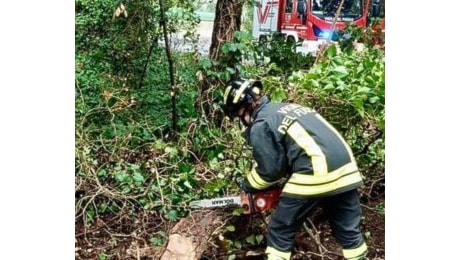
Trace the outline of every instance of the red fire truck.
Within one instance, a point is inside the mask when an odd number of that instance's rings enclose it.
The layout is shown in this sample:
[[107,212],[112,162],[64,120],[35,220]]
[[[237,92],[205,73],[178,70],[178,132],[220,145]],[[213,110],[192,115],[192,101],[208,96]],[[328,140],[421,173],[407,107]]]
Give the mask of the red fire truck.
[[315,51],[320,44],[325,41],[333,38],[332,32],[335,30],[341,30],[350,22],[358,26],[366,26],[369,22],[370,17],[375,17],[384,18],[384,0],[344,0],[340,13],[335,24],[335,28],[332,28],[334,18],[342,0],[261,0],[255,3],[253,25],[253,37],[260,40],[274,32],[280,32],[286,36],[287,41],[291,41],[296,42],[303,41],[303,46],[307,47],[308,51]]

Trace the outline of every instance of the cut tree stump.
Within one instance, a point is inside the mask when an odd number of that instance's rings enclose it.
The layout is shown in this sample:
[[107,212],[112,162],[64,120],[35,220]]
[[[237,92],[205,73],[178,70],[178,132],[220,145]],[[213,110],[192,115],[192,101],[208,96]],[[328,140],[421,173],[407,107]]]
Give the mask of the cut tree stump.
[[215,230],[224,225],[224,212],[217,210],[202,210],[193,212],[190,216],[182,219],[173,227],[169,233],[169,239],[167,247],[161,259],[162,260],[198,260],[208,247],[208,242]]

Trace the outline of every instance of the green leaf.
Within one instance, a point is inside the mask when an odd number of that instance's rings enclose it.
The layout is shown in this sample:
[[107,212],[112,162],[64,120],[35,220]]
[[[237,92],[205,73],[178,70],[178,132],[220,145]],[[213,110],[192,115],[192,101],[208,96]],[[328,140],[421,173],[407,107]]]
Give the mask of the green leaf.
[[176,157],[178,154],[178,150],[176,148],[172,147],[166,147],[165,150],[165,152],[170,154],[171,157]]
[[337,72],[344,75],[348,75],[348,72],[345,66],[338,66],[334,68],[333,71],[336,72]]
[[333,65],[338,66],[342,65],[344,64],[343,60],[341,56],[335,56],[337,57],[333,57],[331,61]]
[[245,44],[241,43],[238,43],[236,44],[237,48],[238,49],[243,51],[246,47]]
[[232,44],[229,43],[225,43],[221,48],[222,52],[224,53],[228,53],[230,49],[230,45]]
[[234,232],[235,231],[235,227],[232,225],[230,225],[225,228],[230,232]]
[[101,177],[106,176],[106,170],[105,169],[101,169],[98,173],[98,176]]
[[244,32],[239,31],[235,31],[234,33],[234,37],[239,40],[244,36]]
[[94,220],[95,215],[94,211],[90,210],[86,210],[85,215],[86,217],[85,222],[88,223],[92,223]]
[[381,99],[377,96],[373,96],[375,97],[371,97],[369,100],[369,101],[371,104],[375,103]]
[[193,167],[185,163],[180,163],[179,166],[179,172],[182,173],[186,173],[190,171],[190,169],[193,169]]
[[128,187],[124,187],[121,192],[124,194],[127,194],[131,192],[131,189]]
[[242,208],[236,208],[238,209],[234,209],[232,213],[232,215],[239,216],[243,214],[244,213],[244,209]]
[[370,60],[366,60],[364,63],[364,67],[367,69],[372,68],[375,64],[375,62]]
[[271,99],[275,102],[280,102],[286,98],[287,98],[287,96],[284,89],[280,88],[276,88],[270,95]]
[[106,260],[107,259],[107,255],[105,253],[101,253],[98,257],[98,260]]
[[270,59],[271,61],[270,57],[264,57],[264,63],[265,65],[270,63]]
[[328,57],[332,57],[337,55],[337,49],[335,44],[331,44],[327,49],[326,52],[326,56]]
[[[173,204],[176,204],[180,202],[182,198],[181,197],[181,196],[176,193],[172,193],[171,195],[170,193],[171,202],[172,200]],[[182,186],[178,186],[177,188],[180,192],[182,190],[183,192],[183,188],[180,187]]]
[[156,237],[151,237],[149,240],[150,243],[155,246],[162,246],[164,244],[164,240],[162,238]]
[[235,70],[233,68],[229,67],[226,68],[226,69],[230,74],[234,74],[235,72]]
[[157,139],[153,145],[154,148],[159,150],[164,148],[166,145],[166,143],[160,139],[158,141]]
[[224,247],[229,248],[231,248],[233,245],[234,244],[232,240],[228,239],[225,239],[221,242],[223,242]]
[[133,178],[135,182],[144,183],[145,179],[143,175],[142,177],[142,174],[138,172],[136,172],[133,177]]
[[174,210],[170,210],[167,215],[167,218],[170,220],[174,221],[178,219],[178,211],[173,209]]
[[234,247],[237,249],[241,249],[242,247],[242,243],[239,241],[235,241],[234,243]]
[[363,108],[363,101],[360,99],[354,99],[353,102],[354,105],[358,110]]
[[308,73],[305,78],[306,79],[316,79],[320,78],[320,74],[318,73]]
[[316,88],[320,86],[317,80],[311,79],[310,78],[309,82],[312,86]]
[[221,191],[226,185],[225,181],[221,180],[215,180],[210,182],[209,182],[205,184],[205,190],[212,193]]
[[264,236],[260,234],[256,236],[257,245],[258,244],[260,244],[264,238]]
[[229,44],[229,51],[235,52],[238,48],[238,45],[236,44]]
[[334,89],[335,88],[333,84],[331,83],[327,83],[326,86],[325,85],[323,89],[326,90]]
[[103,204],[99,205],[99,209],[97,210],[101,213],[104,213],[108,207],[109,206],[105,203],[101,203]]
[[189,189],[193,189],[193,188],[189,181],[187,180],[185,181],[184,182],[184,186],[188,187]]
[[223,153],[218,153],[217,158],[222,159],[223,161],[224,157]]
[[366,231],[364,234],[364,236],[367,240],[368,239],[371,237],[371,232],[370,231]]
[[368,74],[365,78],[365,81],[370,85],[375,85],[375,81],[373,77],[369,75]]
[[369,93],[371,89],[367,87],[359,87],[357,91],[357,93]]
[[115,180],[118,182],[123,182],[124,179],[124,175],[118,172],[116,172],[115,175]]
[[199,66],[205,69],[208,69],[212,67],[212,64],[210,60],[208,59],[204,59],[199,62]]
[[246,239],[246,243],[247,242],[252,245],[256,244],[255,243],[255,235],[253,234],[249,235],[251,236],[246,237],[245,241]]
[[133,170],[137,170],[140,169],[140,165],[135,164],[131,164],[129,167]]

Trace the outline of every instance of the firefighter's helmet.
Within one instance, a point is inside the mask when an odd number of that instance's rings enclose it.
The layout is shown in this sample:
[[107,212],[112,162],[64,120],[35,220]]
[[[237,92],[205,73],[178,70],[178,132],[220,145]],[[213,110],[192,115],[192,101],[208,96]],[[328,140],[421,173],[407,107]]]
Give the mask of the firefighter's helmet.
[[230,117],[230,118],[234,118],[239,108],[246,104],[253,102],[257,96],[261,94],[262,86],[261,82],[257,80],[250,80],[242,78],[236,78],[227,86],[224,93],[223,102],[223,109],[226,115]]

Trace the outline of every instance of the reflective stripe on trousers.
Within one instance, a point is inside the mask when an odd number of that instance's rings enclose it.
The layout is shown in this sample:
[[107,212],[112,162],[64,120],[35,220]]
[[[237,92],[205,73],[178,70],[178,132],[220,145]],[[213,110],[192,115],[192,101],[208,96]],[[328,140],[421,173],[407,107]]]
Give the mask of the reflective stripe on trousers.
[[265,252],[266,252],[268,258],[266,259],[271,260],[289,260],[291,255],[291,252],[286,252],[280,251],[276,249],[273,247],[268,246]]
[[364,241],[361,245],[356,248],[350,249],[343,249],[343,253],[344,257],[348,260],[355,260],[364,259],[365,256],[367,252],[367,246],[365,242]]

